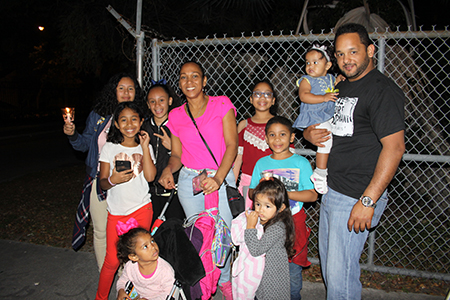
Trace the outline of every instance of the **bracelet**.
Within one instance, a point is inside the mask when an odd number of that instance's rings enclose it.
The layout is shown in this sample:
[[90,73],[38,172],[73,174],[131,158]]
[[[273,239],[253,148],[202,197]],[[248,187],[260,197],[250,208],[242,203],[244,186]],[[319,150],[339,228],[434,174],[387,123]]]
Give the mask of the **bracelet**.
[[110,179],[111,177],[110,175],[108,178],[108,181],[111,186],[115,186],[117,184],[112,183]]

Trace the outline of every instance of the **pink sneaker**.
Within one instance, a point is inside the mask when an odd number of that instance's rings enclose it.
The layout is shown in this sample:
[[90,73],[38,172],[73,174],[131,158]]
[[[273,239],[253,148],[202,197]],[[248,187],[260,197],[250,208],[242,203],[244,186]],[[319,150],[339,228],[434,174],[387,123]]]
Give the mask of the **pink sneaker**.
[[232,291],[232,286],[231,281],[229,281],[221,285],[219,285],[219,289],[221,290],[222,294],[225,298],[227,300],[233,300]]

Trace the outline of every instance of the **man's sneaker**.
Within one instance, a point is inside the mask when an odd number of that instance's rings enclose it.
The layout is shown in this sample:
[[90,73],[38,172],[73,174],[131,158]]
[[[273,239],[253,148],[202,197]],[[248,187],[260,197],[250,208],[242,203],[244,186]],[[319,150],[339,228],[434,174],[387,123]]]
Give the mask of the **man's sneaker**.
[[310,178],[314,185],[315,190],[319,193],[321,194],[325,194],[328,192],[327,181],[327,177],[325,176],[320,175],[315,172],[314,171]]

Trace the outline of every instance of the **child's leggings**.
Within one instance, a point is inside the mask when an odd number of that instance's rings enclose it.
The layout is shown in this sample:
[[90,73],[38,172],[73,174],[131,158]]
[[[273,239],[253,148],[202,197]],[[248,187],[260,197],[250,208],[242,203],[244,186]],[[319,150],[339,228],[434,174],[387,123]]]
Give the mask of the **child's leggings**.
[[[331,133],[330,135],[330,139],[325,142],[321,143],[325,145],[325,147],[318,147],[317,151],[318,153],[322,153],[329,154],[332,146],[332,140],[333,142],[332,135]],[[332,130],[331,119],[330,119],[316,126],[317,129],[326,129],[330,131]]]
[[106,236],[107,244],[106,255],[104,263],[100,273],[100,277],[96,296],[95,300],[107,300],[115,274],[119,266],[119,261],[117,257],[117,243],[119,239],[116,229],[116,225],[118,221],[125,222],[132,218],[136,220],[143,229],[150,230],[151,221],[153,215],[152,204],[148,203],[147,205],[128,215],[123,216],[119,216],[108,214],[106,233],[107,237]]

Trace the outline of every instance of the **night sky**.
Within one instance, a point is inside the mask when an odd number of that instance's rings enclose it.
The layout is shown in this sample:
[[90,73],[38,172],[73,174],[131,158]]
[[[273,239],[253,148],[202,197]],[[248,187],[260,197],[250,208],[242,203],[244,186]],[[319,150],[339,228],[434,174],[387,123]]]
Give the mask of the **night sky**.
[[[43,115],[43,111],[52,110],[71,101],[71,97],[78,99],[76,104],[89,109],[97,93],[112,74],[124,70],[134,73],[135,63],[127,60],[121,50],[121,42],[125,39],[132,54],[133,39],[127,32],[123,33],[121,26],[106,10],[103,1],[83,1],[86,10],[90,9],[89,5],[95,5],[100,14],[97,18],[105,18],[104,26],[110,28],[113,45],[118,45],[107,58],[98,62],[101,68],[95,67],[91,70],[78,70],[68,66],[67,57],[67,50],[63,46],[59,25],[61,21],[61,14],[66,13],[70,10],[71,2],[66,0],[16,0],[14,1],[3,1],[0,16],[2,20],[3,33],[0,45],[0,108],[7,111],[7,116],[0,121],[1,126],[8,117],[19,118],[17,107],[23,108],[21,114],[25,110],[27,114],[34,115],[38,114]],[[440,0],[431,1],[421,0],[415,0],[416,21],[417,25],[424,25],[422,30],[430,30],[432,25],[436,25],[436,30],[442,30],[449,22],[448,14],[450,6],[450,1]],[[117,9],[130,11],[129,19],[134,19],[137,0],[115,2]],[[190,28],[197,28],[196,20],[188,20]],[[214,28],[219,31],[232,33],[233,29],[221,28]],[[77,23],[93,21],[81,17],[76,19]],[[80,34],[91,34],[86,30],[90,24],[86,24]],[[198,34],[190,33],[191,37],[203,37]],[[37,26],[44,26],[44,31],[39,31]],[[172,20],[176,27],[177,19],[173,16]],[[147,12],[143,10],[144,24]],[[241,31],[251,32],[252,28],[246,30],[244,27]],[[152,2],[144,0],[144,9],[146,3]],[[311,6],[316,0],[310,0]],[[40,95],[40,99],[36,99],[36,95]],[[291,29],[295,30],[296,24]],[[246,25],[251,26],[251,22]],[[161,23],[163,18],[161,14]]]

